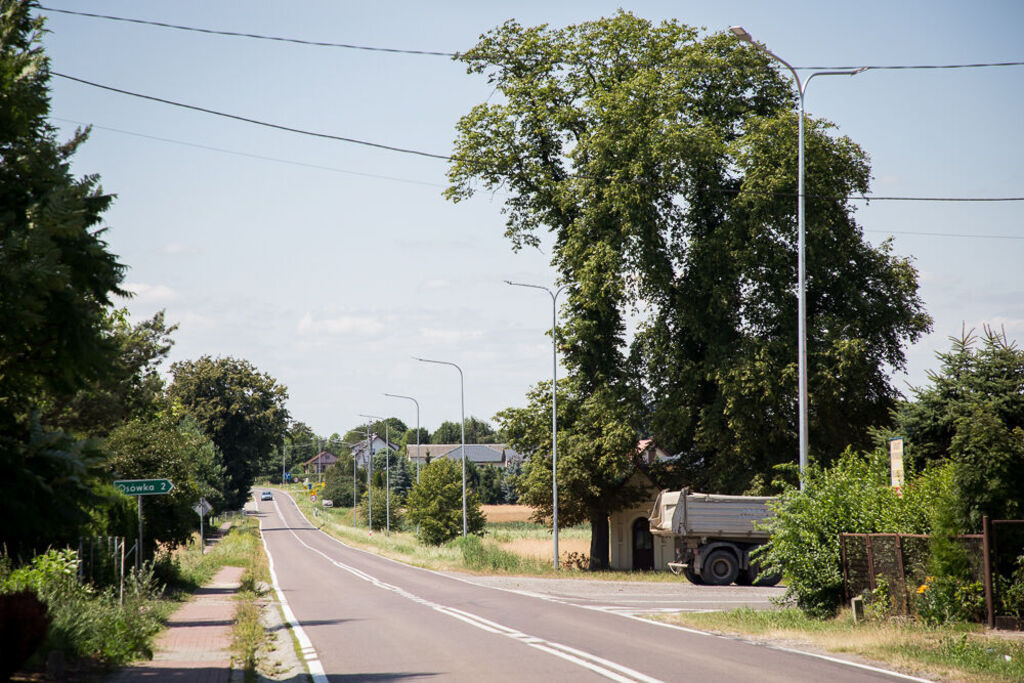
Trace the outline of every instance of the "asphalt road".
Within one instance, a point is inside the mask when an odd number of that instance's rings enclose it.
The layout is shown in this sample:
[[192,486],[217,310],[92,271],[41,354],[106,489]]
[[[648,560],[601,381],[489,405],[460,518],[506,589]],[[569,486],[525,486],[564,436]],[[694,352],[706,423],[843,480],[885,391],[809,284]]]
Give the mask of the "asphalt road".
[[[504,586],[496,587],[455,575],[415,568],[347,546],[312,527],[286,495],[277,491],[274,501],[258,503],[262,529],[278,587],[310,644],[306,651],[316,681],[388,681],[411,680],[501,681],[598,680],[637,681],[756,681],[760,683],[800,681],[896,681],[909,677],[830,658],[652,623],[622,612],[634,609],[624,596],[617,603],[600,594],[587,599]],[[643,590],[650,586],[630,584]]]

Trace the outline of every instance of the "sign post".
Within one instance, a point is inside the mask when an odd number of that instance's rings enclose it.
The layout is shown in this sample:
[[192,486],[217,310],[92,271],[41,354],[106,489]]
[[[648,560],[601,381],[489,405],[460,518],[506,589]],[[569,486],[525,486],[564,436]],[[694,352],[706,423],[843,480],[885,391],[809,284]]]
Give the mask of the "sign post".
[[172,482],[167,479],[149,479],[147,480],[116,480],[112,484],[124,494],[137,497],[139,532],[138,542],[136,548],[136,570],[141,571],[141,563],[143,532],[142,509],[142,495],[164,495],[170,493],[174,487]]
[[202,496],[199,501],[191,507],[200,516],[200,528],[201,554],[205,554],[204,523],[204,518],[212,509],[212,505]]
[[897,496],[902,496],[902,492],[904,485],[904,474],[903,449],[904,441],[902,437],[889,439],[891,474],[891,484]]

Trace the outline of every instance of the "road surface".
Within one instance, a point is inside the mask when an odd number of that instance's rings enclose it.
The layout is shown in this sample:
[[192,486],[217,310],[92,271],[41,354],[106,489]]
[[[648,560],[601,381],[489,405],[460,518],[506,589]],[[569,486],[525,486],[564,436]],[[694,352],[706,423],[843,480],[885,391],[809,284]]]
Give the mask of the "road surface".
[[277,586],[309,643],[306,652],[315,681],[600,681],[756,681],[760,683],[803,681],[841,682],[920,680],[848,662],[648,622],[603,604],[607,599],[572,601],[538,591],[521,591],[482,585],[455,575],[415,568],[344,545],[310,525],[287,495],[278,492],[273,501],[259,502],[261,525]]

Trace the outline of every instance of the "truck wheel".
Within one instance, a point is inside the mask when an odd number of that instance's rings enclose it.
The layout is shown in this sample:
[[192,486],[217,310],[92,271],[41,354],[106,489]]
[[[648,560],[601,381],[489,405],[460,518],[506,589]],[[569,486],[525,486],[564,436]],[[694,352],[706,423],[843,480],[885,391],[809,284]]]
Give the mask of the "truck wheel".
[[692,584],[697,585],[704,585],[705,583],[702,577],[696,574],[693,569],[688,566],[683,569],[683,574],[688,581]]
[[782,573],[776,573],[774,574],[762,574],[758,576],[756,583],[757,586],[771,587],[776,585],[782,580]]
[[703,563],[701,575],[705,582],[712,585],[728,585],[734,582],[738,575],[738,563],[736,557],[728,550],[718,549],[709,554]]
[[754,584],[758,577],[756,567],[752,566],[738,572],[735,582],[738,585],[745,586],[749,586]]

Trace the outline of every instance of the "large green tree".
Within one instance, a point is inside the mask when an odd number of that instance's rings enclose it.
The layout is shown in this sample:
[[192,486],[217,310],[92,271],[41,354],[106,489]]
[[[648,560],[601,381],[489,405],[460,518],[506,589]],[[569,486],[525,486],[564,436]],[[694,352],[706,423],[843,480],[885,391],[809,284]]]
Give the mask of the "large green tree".
[[[469,198],[480,187],[505,192],[506,233],[515,249],[551,240],[552,262],[568,292],[559,336],[566,364],[584,401],[592,396],[627,413],[637,433],[653,433],[664,448],[681,454],[692,484],[725,492],[743,490],[754,476],[796,456],[796,122],[793,88],[764,54],[724,34],[701,36],[696,29],[671,21],[657,25],[622,11],[611,17],[564,28],[524,27],[512,20],[484,35],[476,46],[459,56],[471,73],[484,74],[500,96],[475,107],[459,121],[447,193],[454,202]],[[847,445],[868,443],[867,427],[886,421],[896,396],[885,373],[904,364],[904,347],[928,329],[912,265],[883,246],[868,245],[853,218],[849,195],[866,191],[870,174],[866,154],[848,138],[836,136],[827,123],[811,119],[807,131],[808,312],[812,450],[827,461]],[[626,315],[639,317],[640,331],[627,346]]]
[[955,465],[953,482],[957,492],[955,518],[961,532],[980,532],[982,515],[994,518],[1018,518],[1024,515],[1024,352],[1003,333],[986,326],[980,335],[966,330],[951,339],[951,350],[938,354],[941,368],[928,374],[929,384],[913,390],[912,400],[901,404],[897,412],[895,433],[907,439],[907,457],[919,465],[950,460]]
[[285,407],[288,391],[269,375],[260,371],[247,361],[228,357],[215,359],[205,355],[198,360],[177,362],[171,365],[173,380],[168,390],[169,396],[183,406],[197,421],[221,451],[227,472],[227,489],[224,493],[227,505],[233,509],[239,508],[246,500],[257,475],[277,452],[288,427],[288,412]]
[[97,443],[79,441],[40,422],[38,415],[47,399],[70,397],[84,385],[108,375],[117,353],[116,345],[104,333],[112,295],[120,294],[124,268],[107,248],[99,221],[112,198],[101,191],[97,176],[75,177],[70,172],[70,159],[87,135],[80,130],[68,142],[57,141],[56,130],[50,123],[49,62],[41,47],[43,20],[30,14],[34,3],[21,0],[0,1],[0,480],[6,509],[0,521],[0,538],[12,553],[61,542],[77,535],[78,526],[89,523],[88,509],[99,501],[93,489],[101,458]]

